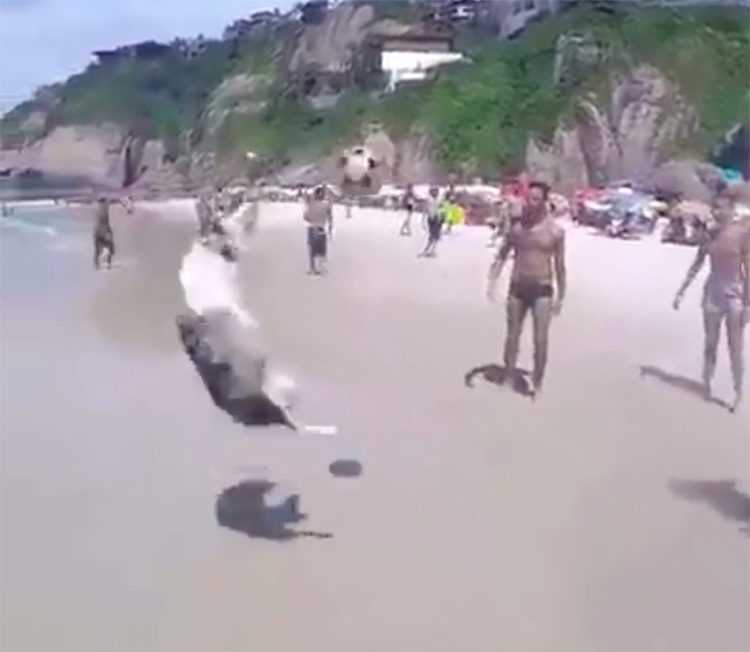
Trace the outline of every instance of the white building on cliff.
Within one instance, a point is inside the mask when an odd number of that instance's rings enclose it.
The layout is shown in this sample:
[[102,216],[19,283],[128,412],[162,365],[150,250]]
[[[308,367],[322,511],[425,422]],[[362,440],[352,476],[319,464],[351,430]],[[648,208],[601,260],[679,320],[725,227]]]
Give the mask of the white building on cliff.
[[463,55],[459,52],[454,51],[452,37],[442,35],[431,35],[412,33],[406,33],[399,35],[391,35],[382,37],[379,45],[380,53],[380,66],[387,78],[387,89],[394,90],[399,83],[419,81],[426,79],[429,73],[440,66],[456,62],[462,59]]

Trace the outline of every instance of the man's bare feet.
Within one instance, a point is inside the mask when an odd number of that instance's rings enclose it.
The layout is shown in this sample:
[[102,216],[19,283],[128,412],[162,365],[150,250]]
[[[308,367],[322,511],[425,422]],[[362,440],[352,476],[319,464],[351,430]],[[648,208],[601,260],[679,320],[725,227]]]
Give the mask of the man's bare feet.
[[729,409],[731,413],[736,413],[742,402],[742,398],[743,398],[741,393],[737,392],[735,396],[734,400]]

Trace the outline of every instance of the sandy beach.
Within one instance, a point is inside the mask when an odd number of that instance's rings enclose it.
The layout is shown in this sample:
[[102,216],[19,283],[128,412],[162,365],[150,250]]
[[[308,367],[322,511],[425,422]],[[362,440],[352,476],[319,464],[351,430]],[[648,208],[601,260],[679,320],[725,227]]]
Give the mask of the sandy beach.
[[[338,211],[327,278],[306,276],[305,234],[299,204],[263,204],[257,229],[239,263],[244,303],[259,323],[274,363],[294,377],[299,391],[294,413],[303,423],[337,425],[336,437],[297,437],[276,428],[244,429],[215,407],[178,342],[173,318],[185,309],[177,272],[194,233],[193,217],[184,203],[140,207],[135,216],[116,215],[115,229],[122,246],[122,267],[92,279],[88,247],[73,262],[81,279],[67,305],[49,304],[54,337],[3,310],[3,351],[38,337],[41,354],[57,356],[55,370],[5,354],[2,361],[3,649],[286,650],[444,649],[651,650],[737,650],[750,648],[750,550],[748,532],[750,417],[747,404],[735,415],[690,391],[699,376],[702,351],[699,278],[679,313],[669,304],[694,252],[691,248],[607,239],[573,227],[568,230],[569,295],[563,313],[553,324],[549,370],[544,395],[536,402],[492,382],[492,366],[500,363],[505,326],[503,301],[493,306],[483,296],[491,255],[485,228],[464,227],[443,239],[436,260],[417,259],[423,236],[399,237],[397,213],[359,209],[349,221]],[[265,477],[299,492],[306,528],[333,536],[280,542],[252,539],[216,525],[213,504],[219,491],[249,476]],[[364,467],[360,478],[332,478],[327,466],[339,458],[356,458]],[[715,390],[721,398],[731,398],[727,353],[722,347]],[[530,365],[530,328],[522,349],[522,367]]]

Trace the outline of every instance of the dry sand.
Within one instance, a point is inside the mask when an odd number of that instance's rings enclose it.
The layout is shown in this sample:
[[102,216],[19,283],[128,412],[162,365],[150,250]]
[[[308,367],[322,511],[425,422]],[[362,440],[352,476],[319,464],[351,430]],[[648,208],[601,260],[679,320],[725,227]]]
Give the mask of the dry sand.
[[[217,577],[212,563],[180,592],[201,598],[189,601],[194,624],[179,643],[272,646],[299,648],[511,649],[713,649],[746,647],[750,642],[749,538],[740,531],[750,477],[747,411],[734,416],[684,391],[638,374],[641,365],[696,379],[702,350],[697,286],[679,315],[670,310],[670,299],[694,252],[688,249],[604,239],[578,231],[569,232],[570,295],[563,316],[555,322],[547,392],[537,404],[477,378],[474,389],[466,388],[463,377],[474,367],[499,361],[504,328],[502,306],[487,305],[482,294],[491,253],[483,229],[466,229],[445,239],[435,260],[416,259],[422,237],[399,238],[394,214],[362,210],[350,222],[338,216],[327,279],[306,277],[304,237],[299,206],[264,206],[261,227],[242,270],[248,301],[279,361],[290,366],[300,385],[299,417],[308,422],[335,423],[342,432],[337,444],[299,443],[308,452],[275,459],[274,471],[296,482],[313,522],[334,533],[333,541],[307,542],[257,558],[248,550],[248,565]],[[326,479],[321,473],[334,451],[360,458],[365,470],[362,479],[346,482]],[[698,483],[735,482],[741,495]],[[213,624],[220,615],[234,622],[219,638]],[[717,390],[729,392],[723,356]],[[684,488],[695,489],[704,499],[684,500]],[[197,617],[211,603],[214,616]]]
[[[157,411],[134,380],[120,391],[135,421],[161,424],[170,439],[136,429],[127,453],[135,468],[145,465],[137,515],[128,507],[129,533],[116,554],[136,590],[116,614],[96,615],[113,625],[93,636],[59,624],[54,646],[145,649],[367,649],[736,650],[750,647],[750,550],[747,529],[750,442],[747,406],[736,416],[656,377],[640,377],[641,365],[691,380],[699,375],[702,339],[697,284],[679,314],[669,304],[693,251],[649,242],[617,242],[572,229],[568,234],[569,296],[563,315],[553,323],[550,365],[545,395],[536,403],[477,377],[472,388],[463,381],[471,369],[500,361],[504,327],[504,307],[484,301],[484,280],[491,255],[485,229],[465,228],[443,239],[435,260],[417,259],[422,234],[399,238],[396,214],[359,209],[351,221],[338,214],[327,278],[307,277],[304,229],[299,205],[263,205],[260,226],[241,265],[245,296],[278,363],[296,377],[300,394],[296,414],[303,422],[338,425],[339,437],[255,436],[212,407],[193,369],[170,338],[171,312],[180,308],[173,282],[185,232],[167,238],[173,245],[141,290],[114,279],[121,292],[116,333],[106,315],[116,308],[100,293],[94,312],[102,330],[130,345],[123,333],[135,324],[155,348],[135,348],[166,360],[148,380],[169,389]],[[333,533],[331,539],[299,539],[286,543],[250,539],[214,525],[211,512],[214,494],[242,477],[241,465],[266,467],[262,474],[299,490],[309,529]],[[359,479],[336,479],[327,473],[330,462],[343,457],[359,459],[365,470]],[[130,245],[147,259],[165,233],[152,225]],[[44,638],[16,620],[12,647],[43,647]],[[729,398],[726,352],[722,350],[716,390]],[[126,483],[127,473],[111,467],[99,483]],[[522,361],[528,365],[530,339],[525,338]],[[128,322],[126,307],[143,308]],[[144,555],[149,563],[134,565],[133,556]],[[149,542],[162,553],[145,554]]]

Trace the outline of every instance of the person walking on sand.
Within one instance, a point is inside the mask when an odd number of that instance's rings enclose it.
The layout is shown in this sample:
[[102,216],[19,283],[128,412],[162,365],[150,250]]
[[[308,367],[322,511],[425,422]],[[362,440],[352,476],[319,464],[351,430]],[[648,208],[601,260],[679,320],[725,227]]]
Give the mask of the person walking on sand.
[[455,217],[454,210],[457,204],[457,193],[455,188],[455,184],[451,181],[449,184],[442,201],[441,205],[441,209],[445,226],[445,233],[450,234],[454,225]]
[[324,186],[320,186],[314,189],[312,198],[308,202],[305,208],[304,219],[307,224],[307,239],[309,259],[309,274],[321,275],[325,273],[324,263],[327,257],[328,238],[333,235],[333,213],[331,204],[326,198],[326,191]]
[[444,220],[440,209],[439,192],[437,186],[432,186],[429,191],[429,195],[425,201],[424,205],[423,224],[426,228],[428,237],[424,250],[420,253],[419,257],[434,257],[436,254],[436,248],[441,235]]
[[532,182],[529,187],[527,203],[519,220],[511,225],[489,270],[487,291],[488,299],[495,301],[498,279],[511,252],[514,257],[507,302],[507,328],[504,353],[505,377],[515,383],[518,378],[516,371],[520,339],[526,314],[531,310],[533,321],[534,349],[531,396],[537,396],[542,390],[548,356],[549,331],[552,316],[560,313],[566,292],[565,240],[564,231],[547,211],[549,186],[542,182]]
[[412,184],[408,184],[402,199],[402,207],[405,211],[406,215],[400,229],[400,235],[405,236],[412,236],[411,223],[415,206],[416,200]]
[[111,269],[113,257],[115,253],[115,248],[114,235],[110,221],[110,202],[108,198],[104,196],[99,196],[97,203],[94,230],[93,234],[94,256],[94,266],[97,270],[100,268],[102,256],[106,253],[105,263],[108,269]]
[[735,397],[730,410],[735,411],[740,404],[743,396],[744,357],[743,346],[744,328],[750,320],[750,225],[737,217],[734,198],[725,190],[716,198],[713,209],[714,223],[688,271],[673,301],[674,310],[679,310],[686,291],[708,258],[711,267],[704,287],[702,305],[704,329],[704,354],[702,379],[705,398],[710,401],[712,395],[712,382],[716,365],[718,344],[722,322],[726,322],[726,333]]

